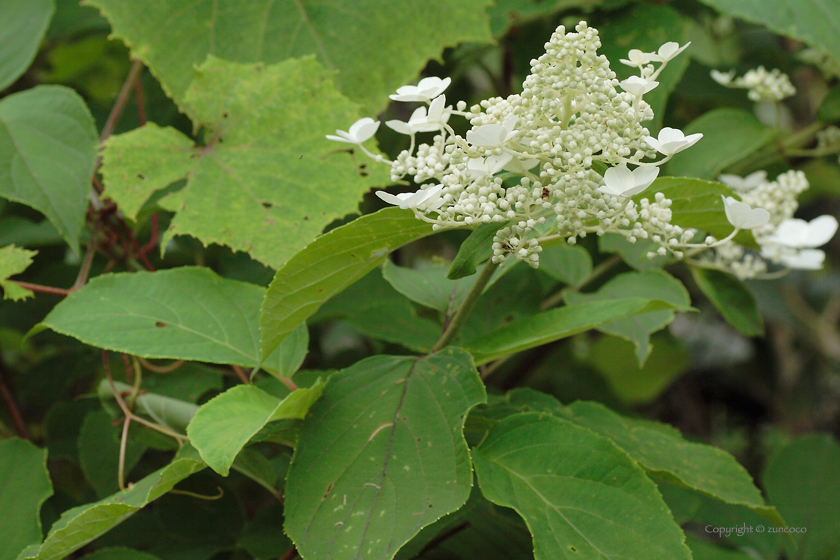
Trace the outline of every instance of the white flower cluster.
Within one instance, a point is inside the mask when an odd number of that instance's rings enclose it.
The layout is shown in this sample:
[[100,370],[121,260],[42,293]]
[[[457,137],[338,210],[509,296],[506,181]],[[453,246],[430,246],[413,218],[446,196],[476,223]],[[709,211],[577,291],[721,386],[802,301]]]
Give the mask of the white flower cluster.
[[719,180],[740,194],[743,202],[738,202],[730,197],[724,202],[728,219],[737,227],[751,229],[756,241],[761,248],[761,254],[751,252],[733,241],[716,245],[713,251],[705,251],[699,255],[700,264],[730,271],[742,278],[755,278],[767,273],[767,261],[795,269],[820,269],[825,258],[824,252],[816,248],[828,242],[836,232],[839,223],[833,216],[825,215],[808,222],[792,217],[798,207],[797,196],[809,188],[809,184],[803,172],[791,170],[778,176],[775,181],[768,181],[766,172],[758,171],[744,178],[733,175],[720,175]]
[[734,69],[726,73],[715,70],[711,70],[711,77],[720,84],[726,87],[748,89],[748,98],[756,102],[767,101],[778,102],[788,97],[795,95],[796,91],[788,76],[777,69],[767,71],[762,65],[757,68],[750,70],[742,77],[736,78]]
[[[663,162],[697,142],[702,134],[685,135],[679,130],[664,127],[655,139],[642,124],[652,119],[654,113],[642,97],[658,85],[656,78],[668,62],[689,46],[666,42],[655,54],[632,49],[623,63],[639,69],[639,75],[619,82],[605,57],[597,53],[600,43],[597,31],[581,21],[572,33],[559,26],[546,45],[546,53],[531,63],[531,73],[525,80],[522,93],[489,99],[468,109],[464,101],[447,106],[444,92],[451,80],[427,76],[416,86],[402,86],[391,98],[397,101],[425,103],[406,121],[388,121],[385,125],[411,138],[410,147],[390,163],[393,181],[409,176],[421,187],[417,192],[394,195],[381,191],[375,193],[385,202],[414,210],[418,218],[433,224],[438,229],[494,223],[507,224],[495,234],[493,262],[502,262],[511,256],[537,267],[541,241],[565,237],[570,244],[590,233],[618,232],[631,241],[648,239],[658,244],[660,255],[670,251],[679,257],[694,233],[671,224],[670,200],[660,194],[637,203],[630,199],[653,183]],[[353,125],[348,132],[339,131],[330,139],[358,144],[367,154],[383,162],[360,145],[374,134],[379,124],[365,118]],[[467,118],[472,126],[463,138],[447,124],[452,114]],[[416,144],[417,133],[434,132],[433,142]]]

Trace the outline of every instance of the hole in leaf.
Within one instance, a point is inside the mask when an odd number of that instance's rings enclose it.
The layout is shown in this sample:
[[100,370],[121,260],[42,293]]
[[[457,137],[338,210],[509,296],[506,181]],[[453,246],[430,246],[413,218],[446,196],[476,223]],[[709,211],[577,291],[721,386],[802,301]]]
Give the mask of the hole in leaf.
[[304,216],[303,219],[304,221],[308,221],[309,220],[309,216]]
[[139,179],[144,180],[146,179],[145,175],[141,173],[137,173],[136,177]]
[[272,207],[272,203],[268,202],[261,202],[261,204],[264,208],[268,208],[267,209]]
[[162,321],[157,321],[156,320],[155,325],[157,328],[163,328],[167,326],[167,323],[166,323]]
[[570,551],[575,552],[577,552],[576,548],[573,546],[571,546],[569,547]]

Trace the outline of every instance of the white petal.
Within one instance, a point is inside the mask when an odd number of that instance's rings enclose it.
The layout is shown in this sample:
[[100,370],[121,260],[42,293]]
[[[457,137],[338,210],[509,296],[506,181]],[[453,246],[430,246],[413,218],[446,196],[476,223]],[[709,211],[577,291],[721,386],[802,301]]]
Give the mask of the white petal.
[[631,76],[631,77],[619,83],[620,87],[629,93],[636,96],[643,95],[658,86],[660,82],[652,81],[648,81],[638,76]]
[[714,69],[710,73],[713,80],[720,84],[725,86],[729,85],[732,81],[735,75],[735,69],[725,73]]
[[[326,138],[330,140],[354,144],[358,144],[355,140],[346,138],[346,132],[344,132],[345,137],[343,137],[332,135],[326,135]],[[335,131],[340,134],[344,131]]]
[[636,185],[634,186],[635,192],[633,194],[640,192],[650,186],[657,177],[660,170],[658,167],[645,166],[641,166],[632,171]]
[[440,95],[432,101],[428,110],[428,120],[437,122],[440,121],[442,116],[445,105],[445,95]]
[[635,178],[631,170],[625,165],[619,165],[608,169],[605,173],[604,178],[605,186],[609,194],[613,194],[619,196],[626,196],[624,193],[635,188],[636,184]]
[[[397,132],[401,134],[409,135],[413,135],[415,132],[413,128],[409,124],[402,121],[396,120],[390,120],[385,123],[388,127]],[[376,192],[382,192],[381,190]]]
[[795,248],[804,246],[803,244],[808,235],[808,223],[803,220],[794,218],[785,220],[778,225],[774,233],[768,239],[769,242],[775,243],[786,246]]
[[502,143],[508,132],[504,126],[496,124],[487,124],[466,132],[466,138],[468,142],[476,146],[483,147],[497,147]]
[[770,217],[770,213],[764,209],[758,208],[753,209],[748,204],[738,201],[732,197],[725,197],[721,194],[724,204],[724,208],[727,219],[734,227],[741,229],[751,229],[764,226],[769,222]]
[[795,253],[782,252],[779,258],[781,262],[790,268],[798,269],[813,270],[821,269],[825,258],[825,253],[817,249],[805,249]]
[[355,139],[359,143],[364,142],[372,137],[378,129],[381,124],[377,121],[366,117],[355,122],[349,129],[349,136]]
[[838,228],[838,221],[834,216],[828,215],[824,215],[810,221],[807,235],[804,246],[813,248],[826,244],[834,235]]
[[493,174],[497,173],[507,165],[513,158],[512,154],[506,152],[486,158],[486,163],[489,174],[493,175]]
[[375,192],[376,196],[385,202],[392,205],[398,206],[401,208],[407,208],[407,206],[404,206],[405,201],[398,196],[393,195],[384,191],[380,190]]

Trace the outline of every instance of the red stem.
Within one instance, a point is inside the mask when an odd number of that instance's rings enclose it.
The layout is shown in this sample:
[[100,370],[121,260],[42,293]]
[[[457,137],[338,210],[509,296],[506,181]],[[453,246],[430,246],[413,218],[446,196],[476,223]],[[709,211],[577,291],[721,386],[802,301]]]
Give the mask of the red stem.
[[22,288],[30,290],[34,292],[50,294],[62,296],[67,296],[75,290],[73,289],[64,289],[46,286],[13,280],[6,280],[9,282],[16,284]]
[[2,374],[2,367],[0,367],[0,391],[9,411],[16,432],[18,436],[24,439],[29,439],[29,437],[25,422],[17,406],[13,396],[10,390],[6,384]]

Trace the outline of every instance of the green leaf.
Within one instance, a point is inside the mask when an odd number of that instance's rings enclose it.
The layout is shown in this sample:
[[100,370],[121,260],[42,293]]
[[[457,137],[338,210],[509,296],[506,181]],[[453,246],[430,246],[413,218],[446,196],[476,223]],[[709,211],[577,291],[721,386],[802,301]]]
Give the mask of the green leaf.
[[[681,177],[664,177],[656,180],[650,188],[651,192],[660,192],[672,201],[670,209],[672,213],[671,223],[678,225],[685,229],[692,228],[704,231],[720,239],[732,233],[734,228],[726,217],[721,196],[734,196],[734,192],[721,183]],[[733,240],[748,248],[756,250],[760,249],[751,232],[744,229]],[[636,203],[642,198],[650,198],[650,193],[634,196]],[[694,238],[693,242],[698,242],[703,240]]]
[[609,439],[556,417],[539,413],[521,413],[508,417],[495,425],[473,454],[479,485],[485,497],[497,504],[514,508],[525,521],[533,535],[536,560],[551,560],[570,557],[588,559],[617,557],[629,559],[656,560],[691,559],[690,551],[684,546],[684,535],[676,524],[653,483],[639,466]]
[[418,316],[414,305],[384,280],[379,270],[373,270],[360,280],[354,283],[324,304],[312,318],[312,322],[339,319],[348,323],[368,337],[397,344],[418,352],[428,352],[441,335],[442,330],[440,324],[430,319]]
[[450,348],[425,358],[377,356],[362,361],[330,378],[322,399],[316,403],[303,423],[286,484],[286,533],[292,537],[302,557],[344,559],[364,557],[388,560],[423,527],[464,505],[473,482],[469,454],[462,432],[466,411],[487,398],[470,356],[459,349]]
[[798,550],[788,545],[788,556],[804,560],[814,560],[831,558],[840,551],[840,479],[837,475],[840,470],[840,446],[829,434],[815,435],[798,438],[771,459],[762,476],[762,481],[770,501],[776,506],[791,528],[806,528],[807,532],[793,533],[798,543]]
[[[596,292],[584,294],[576,292],[568,292],[565,299],[570,303],[618,300],[623,298],[634,297],[662,300],[671,304],[674,308],[685,309],[690,307],[690,297],[683,284],[659,268],[640,272],[630,272],[617,275]],[[668,325],[674,318],[674,310],[663,310],[640,314],[597,327],[602,332],[618,336],[632,342],[636,348],[636,357],[641,368],[651,352],[650,335]]]
[[667,336],[654,336],[654,341],[650,345],[652,349],[643,366],[638,366],[638,353],[633,344],[621,338],[611,336],[599,338],[589,349],[589,359],[591,364],[607,381],[610,389],[623,403],[632,404],[648,403],[654,400],[676,379],[687,371],[691,365],[691,356],[684,344]]
[[507,226],[507,223],[491,223],[479,225],[461,245],[457,254],[450,267],[447,277],[451,280],[455,280],[475,274],[477,266],[493,255],[492,241],[496,233],[501,229]]
[[306,323],[302,321],[281,344],[278,349],[271,357],[271,364],[266,360],[261,367],[276,377],[281,378],[291,378],[298,370],[303,363],[308,351],[309,341],[309,332]]
[[41,546],[30,547],[17,560],[59,560],[97,538],[167,492],[179,482],[194,473],[204,468],[204,463],[199,459],[195,450],[188,446],[184,448],[170,464],[156,471],[134,484],[132,488],[118,493],[97,502],[76,507],[64,512],[54,524]]
[[116,201],[127,217],[136,220],[138,212],[155,191],[160,190],[187,176],[196,165],[200,154],[195,148],[193,141],[172,127],[161,127],[154,123],[149,123],[127,133],[111,136],[104,144],[102,171],[106,188],[105,195]]
[[693,121],[684,130],[685,134],[703,133],[704,137],[690,150],[676,155],[666,164],[665,171],[668,175],[684,177],[695,177],[703,179],[714,179],[728,166],[739,161],[767,144],[775,138],[778,132],[762,124],[750,113],[742,109],[722,108],[710,111]]
[[239,385],[217,396],[202,406],[195,415],[187,428],[187,434],[205,462],[214,470],[224,476],[228,475],[230,467],[237,455],[253,436],[270,422],[285,419],[303,419],[310,407],[321,395],[324,383],[319,380],[313,387],[298,389],[281,401],[253,385]]
[[25,299],[34,295],[32,291],[21,287],[14,283],[7,281],[9,277],[23,272],[32,262],[32,258],[38,253],[35,251],[31,251],[10,245],[5,247],[0,248],[0,287],[2,287],[4,292],[4,299],[11,299],[14,301]]
[[666,481],[701,493],[730,504],[745,506],[775,523],[784,525],[775,508],[766,505],[748,472],[729,453],[712,446],[689,442],[675,429],[667,425],[640,419],[633,419],[619,415],[599,403],[578,401],[567,407],[569,420],[611,439],[631,457],[649,472]]
[[513,322],[470,342],[467,349],[473,356],[478,366],[501,357],[555,341],[614,321],[654,310],[671,309],[673,305],[654,299],[631,297],[602,301],[596,301],[580,303],[549,310],[530,317]]
[[338,83],[342,92],[374,114],[383,109],[389,93],[413,79],[431,58],[439,58],[444,48],[466,41],[491,42],[485,11],[491,0],[436,0],[418,3],[394,3],[389,0],[343,0],[322,4],[287,2],[277,3],[272,0],[199,0],[185,6],[181,0],[160,0],[151,5],[127,3],[121,0],[90,0],[88,4],[99,7],[111,23],[114,33],[132,48],[132,55],[146,63],[161,82],[166,92],[180,104],[187,93],[193,67],[203,62],[208,54],[240,63],[264,62],[275,63],[294,57],[317,55],[319,62],[331,70],[339,70]]
[[326,158],[338,146],[324,137],[324,131],[349,126],[356,118],[356,106],[335,90],[331,74],[313,59],[291,60],[271,66],[234,64],[211,56],[195,70],[195,77],[184,97],[184,107],[196,126],[204,127],[206,142],[203,147],[192,147],[189,139],[173,129],[162,129],[152,124],[108,140],[102,161],[107,195],[134,214],[153,193],[186,176],[187,186],[160,199],[157,204],[176,213],[164,236],[163,244],[176,235],[192,235],[206,244],[218,243],[246,253],[276,270],[335,220],[356,211],[362,194],[376,184],[388,182],[387,165],[364,169],[345,151]]
[[385,260],[390,252],[410,242],[432,234],[431,226],[416,219],[412,212],[395,208],[386,208],[374,214],[363,216],[318,238],[278,270],[265,296],[260,317],[262,356],[266,357],[302,322],[315,313],[322,304],[362,277]]
[[0,90],[4,90],[14,83],[26,70],[33,61],[43,38],[54,10],[53,0],[1,0],[0,7],[3,16],[0,20],[0,75]]
[[259,361],[259,338],[257,314],[266,289],[257,286],[219,277],[208,268],[183,267],[155,272],[108,274],[94,278],[82,289],[71,294],[56,306],[35,331],[48,328],[98,347],[148,358],[171,358],[254,367]]
[[[449,267],[442,265],[421,269],[413,269],[396,265],[386,260],[382,268],[382,276],[397,291],[413,301],[430,308],[449,314],[454,313],[460,306],[477,279],[477,274],[467,280],[462,279],[450,280],[446,276]],[[499,276],[511,268],[508,266],[497,270],[485,289],[489,288]]]
[[96,154],[98,139],[92,116],[84,102],[74,91],[62,86],[40,86],[7,96],[0,101],[0,167],[0,197],[24,204],[41,212],[50,219],[75,253],[79,253],[78,238],[84,223]]
[[[112,424],[110,415],[104,411],[100,410],[87,415],[82,425],[78,440],[79,462],[85,477],[94,489],[98,498],[103,498],[119,491],[118,478],[118,465],[120,453],[120,446],[119,435],[121,430]],[[127,480],[131,469],[138,463],[146,449],[144,444],[129,439],[126,446],[125,455],[125,468],[124,472]]]
[[19,552],[28,546],[40,542],[42,534],[41,523],[39,513],[43,502],[53,494],[53,489],[46,466],[47,456],[46,450],[39,449],[26,440],[13,438],[0,441],[0,517],[3,521],[0,525],[0,541],[3,545],[0,549],[0,560],[15,560]]
[[[635,5],[610,17],[598,28],[602,46],[598,52],[607,57],[619,80],[623,80],[639,73],[637,68],[632,68],[620,63],[619,59],[626,58],[630,49],[639,49],[645,52],[655,52],[666,42],[676,42],[684,45],[688,21],[676,11],[665,5],[654,5],[645,3]],[[644,124],[654,134],[661,128],[668,98],[681,79],[690,62],[690,52],[685,52],[669,62],[656,81],[660,83],[654,90],[646,94],[644,99],[651,107],[655,116],[653,121]],[[645,25],[639,25],[639,21],[644,21]]]
[[539,270],[546,273],[555,279],[563,282],[571,286],[575,286],[586,280],[592,272],[592,259],[588,252],[581,247],[564,244],[559,244],[544,249],[540,254]]
[[836,0],[798,0],[794,3],[783,0],[769,0],[757,3],[752,0],[700,0],[705,4],[726,14],[768,27],[772,31],[806,42],[813,46],[822,48],[832,55],[836,61],[840,61],[840,43],[836,40],[840,32],[840,21],[835,17],[840,9],[840,3]]
[[742,281],[728,273],[716,270],[691,267],[692,276],[699,287],[730,325],[746,336],[761,336],[765,333],[763,319],[759,311],[755,297]]

